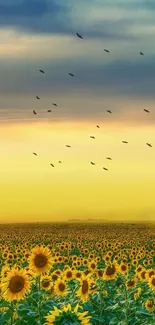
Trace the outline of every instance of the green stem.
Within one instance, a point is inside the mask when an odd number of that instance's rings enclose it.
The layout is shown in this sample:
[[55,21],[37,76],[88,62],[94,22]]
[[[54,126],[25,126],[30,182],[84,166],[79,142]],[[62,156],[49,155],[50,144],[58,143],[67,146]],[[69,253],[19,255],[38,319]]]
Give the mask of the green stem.
[[125,308],[126,306],[125,313],[125,319],[126,325],[128,325],[128,296],[126,287],[124,284],[125,292]]
[[13,325],[14,321],[13,316],[14,308],[13,301],[11,301],[11,323],[9,324]]

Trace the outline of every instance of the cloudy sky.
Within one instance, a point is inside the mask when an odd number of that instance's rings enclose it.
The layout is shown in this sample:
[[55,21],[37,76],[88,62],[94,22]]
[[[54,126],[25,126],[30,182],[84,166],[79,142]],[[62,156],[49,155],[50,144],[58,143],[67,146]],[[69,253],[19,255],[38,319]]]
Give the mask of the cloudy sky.
[[[102,218],[108,220],[155,220],[155,205],[154,201],[155,181],[155,111],[154,107],[155,97],[155,4],[149,0],[0,0],[0,145],[1,149],[0,188],[1,201],[0,210],[0,222],[67,220],[71,218]],[[83,39],[76,37],[77,32],[82,35]],[[150,114],[143,112],[144,108],[150,110]],[[122,140],[128,140],[128,145],[122,144]],[[39,69],[43,69],[46,74],[40,74]],[[112,157],[112,161],[106,161],[107,156]],[[146,142],[152,143],[152,148],[147,146]],[[89,161],[93,161],[97,164],[93,167]],[[74,78],[69,76],[69,72],[75,74]],[[38,157],[33,156],[33,152],[38,152]],[[109,49],[111,53],[106,53],[103,49]],[[70,144],[72,148],[66,148],[65,144]],[[104,171],[102,167],[108,167],[108,172]],[[57,107],[52,106],[52,102],[57,103]],[[107,109],[111,110],[112,114],[107,113]],[[50,167],[50,163],[54,164],[55,168]],[[32,114],[35,109],[38,115]],[[52,113],[46,113],[49,108]],[[98,123],[100,129],[95,128]],[[96,139],[89,139],[93,135]],[[140,55],[141,50],[145,56]],[[57,163],[61,160],[62,164]]]

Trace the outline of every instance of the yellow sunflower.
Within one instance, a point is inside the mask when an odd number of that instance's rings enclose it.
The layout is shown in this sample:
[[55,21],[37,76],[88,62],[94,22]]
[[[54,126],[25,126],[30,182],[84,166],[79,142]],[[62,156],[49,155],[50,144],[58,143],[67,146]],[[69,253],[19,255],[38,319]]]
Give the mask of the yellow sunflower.
[[118,270],[118,266],[114,263],[112,264],[107,266],[104,272],[103,277],[104,280],[112,280],[116,278]]
[[137,280],[138,279],[135,278],[128,280],[126,283],[127,290],[128,289],[135,287],[137,284]]
[[134,300],[137,300],[139,297],[141,293],[142,289],[139,287],[135,293],[134,296]]
[[59,296],[66,296],[67,294],[67,288],[66,284],[64,280],[59,279],[59,280],[56,281],[54,285],[54,289],[55,293]]
[[155,276],[151,276],[151,278],[149,280],[149,286],[153,289],[151,290],[155,290]]
[[3,296],[5,300],[10,301],[16,300],[20,300],[24,299],[25,294],[30,291],[30,283],[27,275],[25,270],[23,269],[17,270],[19,269],[13,268],[8,274],[6,278],[4,280],[1,285],[1,288],[3,292]]
[[152,312],[155,308],[155,299],[148,299],[145,304],[145,308],[150,312]]
[[40,280],[41,287],[45,290],[47,290],[47,291],[51,289],[49,288],[51,288],[53,284],[52,285],[51,277],[49,276],[42,276]]
[[37,275],[41,275],[46,272],[50,272],[49,271],[52,266],[52,256],[50,251],[47,247],[39,246],[32,249],[32,252],[29,258],[29,268],[35,271]]
[[[79,305],[77,304],[73,310],[70,304],[66,305],[68,306],[63,306],[61,310],[60,310],[56,307],[55,306],[53,311],[50,311],[50,315],[45,317],[47,320],[48,321],[44,324],[47,325],[54,325],[55,323],[55,321],[60,324],[62,324],[65,319],[68,320],[72,321],[70,322],[75,322],[75,320],[79,321],[81,325],[91,325],[90,321],[91,317],[92,316],[88,316],[88,311],[83,312],[79,312],[78,309],[79,309]],[[80,308],[82,308],[81,306]]]
[[92,286],[94,282],[90,279],[90,275],[84,276],[83,274],[82,277],[80,280],[80,287],[77,291],[76,294],[80,297],[82,301],[87,301],[88,299],[88,297],[91,292],[91,286]]

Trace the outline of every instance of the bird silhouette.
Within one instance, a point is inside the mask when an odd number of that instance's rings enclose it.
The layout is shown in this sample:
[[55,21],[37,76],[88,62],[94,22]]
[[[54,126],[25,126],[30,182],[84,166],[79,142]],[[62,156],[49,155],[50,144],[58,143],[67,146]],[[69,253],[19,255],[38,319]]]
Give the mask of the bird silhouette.
[[146,146],[147,144],[150,148],[151,147],[153,146],[149,143],[146,143]]
[[144,109],[145,112],[150,113],[150,111],[146,109]]
[[111,110],[107,110],[108,113],[112,113]]
[[110,157],[106,157],[107,160],[112,160],[112,158]]
[[73,77],[75,76],[75,75],[71,73],[68,74]]
[[100,128],[100,126],[98,125],[95,126],[98,128]]
[[40,97],[38,96],[35,97],[40,100]]
[[90,136],[90,138],[95,139],[95,136]]
[[55,166],[51,163],[49,164],[53,167]]
[[102,168],[107,171],[109,170],[105,167]]
[[46,111],[48,112],[53,112],[50,110],[50,109]]
[[36,111],[34,110],[33,109],[33,114],[36,115],[37,115]]
[[39,69],[40,72],[44,74],[45,73],[44,70]]
[[70,145],[66,145],[66,147],[72,147]]
[[59,163],[62,163],[60,160]]
[[103,50],[108,53],[110,52],[110,51],[106,49]]
[[56,103],[52,103],[52,105],[57,107],[57,104]]
[[129,143],[126,141],[122,141],[122,143],[127,143],[125,144]]
[[95,165],[95,163],[93,162],[89,162],[93,165]]
[[139,54],[143,56],[145,54],[143,52],[139,52],[141,53]]
[[81,39],[83,39],[83,37],[78,33],[75,34]]
[[33,152],[33,155],[37,156],[37,153]]

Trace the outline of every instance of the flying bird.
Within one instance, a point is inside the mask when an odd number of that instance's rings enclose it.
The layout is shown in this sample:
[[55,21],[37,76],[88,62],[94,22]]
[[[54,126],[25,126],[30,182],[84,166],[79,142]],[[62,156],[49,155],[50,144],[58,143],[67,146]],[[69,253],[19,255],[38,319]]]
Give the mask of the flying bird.
[[52,103],[52,105],[57,107],[57,104],[56,103]]
[[129,143],[126,141],[122,141],[122,143],[127,143],[125,144]]
[[95,126],[98,128],[100,128],[100,126],[98,125]]
[[50,110],[50,109],[46,111],[48,112],[53,112]]
[[38,96],[35,97],[40,100],[40,97]]
[[37,156],[37,153],[33,152],[33,155]]
[[90,136],[90,138],[95,139],[95,136]]
[[83,39],[83,37],[78,33],[75,34],[81,39]]
[[108,53],[110,52],[110,51],[106,49],[103,50]]
[[150,111],[146,109],[144,109],[145,112],[150,113]]
[[108,113],[112,113],[111,110],[107,110]]
[[106,157],[107,160],[112,160],[112,158],[110,157]]
[[71,73],[68,74],[73,77],[75,76],[75,75]]
[[60,160],[59,163],[62,163]]
[[66,145],[66,147],[72,147],[70,145]]
[[37,115],[36,111],[34,109],[33,111],[34,115]]
[[146,143],[146,146],[147,144],[150,148],[151,147],[153,146],[149,143]]
[[55,166],[51,163],[49,164],[53,167]]
[[44,74],[45,73],[44,70],[39,69],[40,72]]
[[102,168],[107,171],[109,170],[105,167]]
[[139,54],[143,56],[145,54],[143,52],[139,52],[141,53]]
[[93,162],[89,162],[93,165],[95,165],[95,163]]

